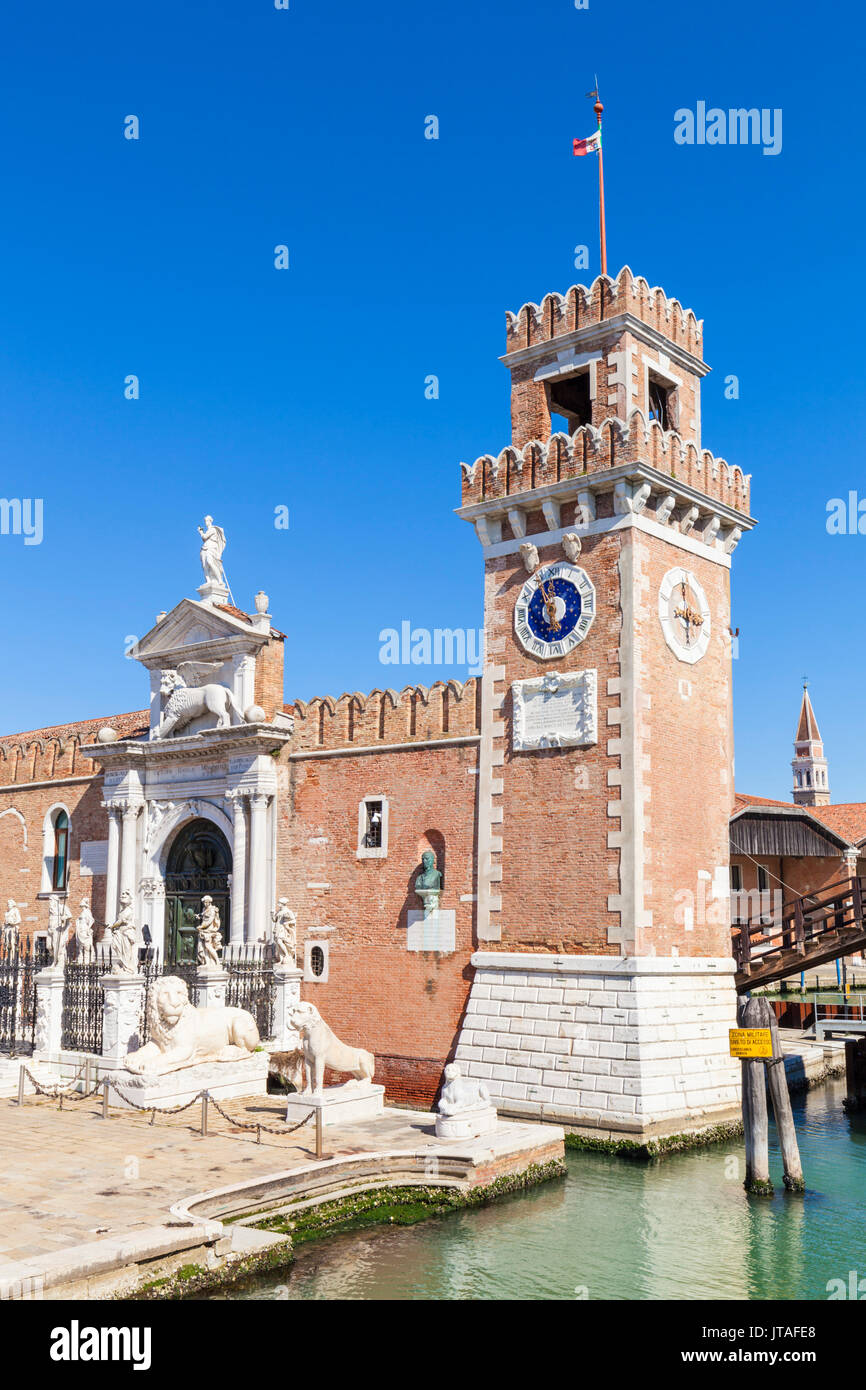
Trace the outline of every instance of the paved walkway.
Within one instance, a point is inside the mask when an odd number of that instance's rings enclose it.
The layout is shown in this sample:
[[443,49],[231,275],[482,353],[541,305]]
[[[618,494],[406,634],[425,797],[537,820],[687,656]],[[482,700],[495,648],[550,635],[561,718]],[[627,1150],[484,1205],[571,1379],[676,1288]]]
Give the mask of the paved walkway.
[[[256,1145],[255,1135],[233,1128],[209,1106],[208,1137],[199,1135],[200,1105],[179,1116],[158,1116],[152,1126],[148,1117],[113,1108],[107,1120],[101,1119],[101,1099],[65,1103],[61,1112],[54,1101],[28,1095],[22,1108],[15,1101],[0,1098],[0,1263],[29,1260],[77,1245],[170,1222],[170,1206],[193,1193],[280,1172],[315,1160],[315,1131],[310,1125],[286,1137],[264,1134]],[[415,1150],[433,1140],[431,1118],[422,1114],[386,1108],[385,1115],[372,1124],[325,1130],[325,1149],[327,1154],[352,1154],[392,1148]],[[284,1119],[285,1101],[278,1096],[225,1102],[222,1107],[237,1120],[275,1124]]]

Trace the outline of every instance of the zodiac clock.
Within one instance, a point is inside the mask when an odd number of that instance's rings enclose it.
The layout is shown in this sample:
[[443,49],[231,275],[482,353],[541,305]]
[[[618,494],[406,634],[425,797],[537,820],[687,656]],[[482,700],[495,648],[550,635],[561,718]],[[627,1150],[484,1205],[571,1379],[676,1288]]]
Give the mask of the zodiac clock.
[[584,569],[563,561],[541,566],[522,586],[515,608],[515,630],[517,638],[527,652],[542,659],[561,657],[575,648],[587,635],[595,616],[595,589]]

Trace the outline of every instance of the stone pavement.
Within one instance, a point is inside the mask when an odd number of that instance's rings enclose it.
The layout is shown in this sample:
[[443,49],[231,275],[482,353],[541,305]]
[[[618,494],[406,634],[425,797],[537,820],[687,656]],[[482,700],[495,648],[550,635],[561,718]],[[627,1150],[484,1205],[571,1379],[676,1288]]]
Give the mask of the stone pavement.
[[[281,1172],[315,1160],[315,1135],[311,1125],[285,1137],[263,1134],[258,1145],[253,1134],[233,1128],[209,1106],[207,1137],[199,1135],[200,1105],[178,1116],[157,1116],[152,1127],[148,1117],[113,1107],[107,1120],[101,1118],[101,1098],[65,1103],[61,1112],[56,1101],[36,1097],[29,1091],[23,1107],[8,1098],[0,1101],[0,1264],[34,1259],[79,1245],[172,1222],[169,1207],[194,1193]],[[375,1122],[325,1130],[325,1149],[328,1154],[348,1154],[395,1148],[415,1149],[434,1139],[430,1115],[389,1109]],[[246,1122],[279,1123],[285,1116],[285,1098],[275,1096],[225,1102],[226,1113]]]

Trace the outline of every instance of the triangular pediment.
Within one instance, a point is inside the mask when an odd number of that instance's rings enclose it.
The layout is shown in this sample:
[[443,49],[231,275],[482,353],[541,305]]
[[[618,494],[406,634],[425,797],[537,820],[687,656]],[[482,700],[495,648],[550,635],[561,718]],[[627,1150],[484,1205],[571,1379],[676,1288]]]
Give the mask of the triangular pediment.
[[179,660],[227,660],[236,655],[255,654],[267,639],[267,634],[255,630],[251,624],[210,604],[184,599],[149,630],[129,651],[129,656],[149,668],[174,665]]

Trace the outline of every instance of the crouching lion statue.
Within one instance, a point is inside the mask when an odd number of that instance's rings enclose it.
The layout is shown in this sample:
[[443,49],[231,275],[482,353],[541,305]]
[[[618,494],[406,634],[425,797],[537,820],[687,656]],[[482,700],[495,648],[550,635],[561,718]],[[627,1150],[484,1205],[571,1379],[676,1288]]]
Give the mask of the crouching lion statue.
[[198,1009],[190,1002],[186,983],[179,977],[165,976],[150,990],[147,1005],[149,1040],[144,1046],[126,1055],[123,1066],[137,1074],[161,1075],[202,1062],[218,1062],[242,1059],[251,1054],[259,1044],[258,1028],[252,1014],[240,1008],[220,1006]]
[[369,1082],[374,1078],[375,1058],[369,1051],[342,1043],[323,1019],[314,1004],[303,1002],[296,1005],[289,1014],[290,1026],[299,1032],[306,1070],[306,1084],[304,1094],[322,1094],[325,1067],[340,1072],[349,1073],[356,1081]]

